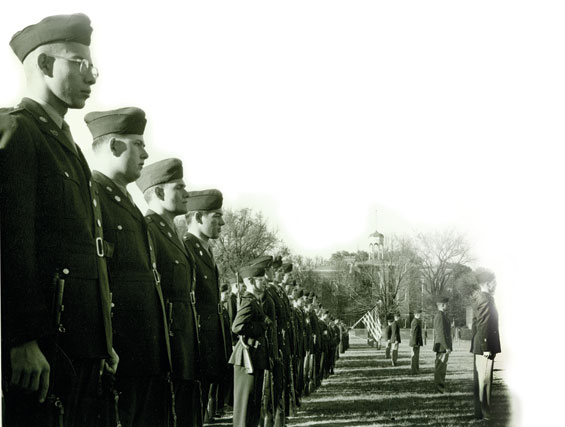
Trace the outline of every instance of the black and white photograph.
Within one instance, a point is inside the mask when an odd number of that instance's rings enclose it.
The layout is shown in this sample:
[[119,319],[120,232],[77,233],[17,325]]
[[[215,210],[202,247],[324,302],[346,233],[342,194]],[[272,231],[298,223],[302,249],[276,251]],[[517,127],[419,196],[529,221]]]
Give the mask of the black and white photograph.
[[563,263],[563,155],[565,103],[565,7],[558,2],[338,1],[107,1],[34,1],[6,4],[0,29],[0,213],[2,425],[21,427],[194,427],[515,426],[560,425],[563,390],[561,316],[565,303],[560,267]]

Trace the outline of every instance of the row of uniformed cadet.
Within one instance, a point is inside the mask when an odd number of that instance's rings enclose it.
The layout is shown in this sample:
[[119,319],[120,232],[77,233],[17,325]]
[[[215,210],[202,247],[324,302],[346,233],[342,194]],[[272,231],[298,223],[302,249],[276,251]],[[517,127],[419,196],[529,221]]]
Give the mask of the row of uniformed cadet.
[[229,363],[234,365],[234,426],[275,426],[285,425],[287,417],[295,407],[300,405],[300,397],[314,391],[321,383],[322,379],[333,373],[343,331],[337,319],[331,318],[328,311],[319,307],[314,293],[306,293],[291,280],[292,263],[282,263],[280,257],[263,256],[250,262],[239,270],[239,275],[243,280],[245,289],[240,296],[241,301],[231,329],[237,336],[234,350]]
[[[211,419],[231,393],[223,386],[233,377],[227,361],[247,330],[241,328],[247,294],[241,295],[240,308],[226,291],[222,301],[219,275],[210,242],[219,236],[222,225],[222,195],[218,190],[186,191],[181,160],[167,159],[145,166],[148,156],[143,135],[147,121],[143,110],[133,107],[89,113],[84,118],[91,133],[96,167],[92,173],[64,118],[68,108],[83,108],[99,73],[90,58],[91,21],[83,14],[51,16],[16,33],[9,43],[24,66],[28,87],[27,95],[18,106],[0,113],[0,155],[2,275],[2,342],[3,388],[5,399],[4,425],[108,426],[198,426]],[[289,280],[292,265],[276,261],[268,276],[273,282],[261,298],[271,295],[268,358],[270,405],[265,405],[265,420],[282,424],[305,390],[309,392],[332,368],[332,330],[316,319],[313,308],[302,311],[303,290],[295,304]],[[150,208],[142,215],[125,187],[135,181]],[[183,240],[178,236],[173,219],[186,214],[189,229]],[[241,403],[238,386],[243,379],[234,372],[234,405]],[[311,336],[304,332],[312,322]]]
[[[51,16],[16,33],[9,44],[23,64],[27,81],[27,95],[16,108],[1,110],[0,121],[2,332],[3,391],[5,400],[2,423],[7,426],[72,426],[115,425],[134,426],[202,425],[209,390],[222,379],[231,345],[225,340],[217,269],[208,242],[217,237],[222,225],[222,194],[215,190],[188,193],[185,188],[181,161],[172,158],[143,168],[148,155],[143,136],[146,120],[143,110],[132,107],[86,114],[85,120],[92,135],[97,168],[92,173],[64,118],[68,108],[83,108],[98,75],[90,56],[91,25],[88,16],[79,14]],[[145,217],[134,204],[125,186],[136,181],[150,207]],[[184,243],[176,234],[173,217],[189,212],[189,231]]]

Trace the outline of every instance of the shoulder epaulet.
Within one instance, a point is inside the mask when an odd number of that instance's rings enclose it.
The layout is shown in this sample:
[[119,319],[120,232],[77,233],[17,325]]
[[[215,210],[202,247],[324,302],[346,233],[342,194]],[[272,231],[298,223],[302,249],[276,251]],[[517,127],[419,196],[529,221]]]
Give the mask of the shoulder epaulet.
[[0,115],[7,114],[13,114],[24,110],[23,106],[17,105],[13,107],[8,107],[0,108]]

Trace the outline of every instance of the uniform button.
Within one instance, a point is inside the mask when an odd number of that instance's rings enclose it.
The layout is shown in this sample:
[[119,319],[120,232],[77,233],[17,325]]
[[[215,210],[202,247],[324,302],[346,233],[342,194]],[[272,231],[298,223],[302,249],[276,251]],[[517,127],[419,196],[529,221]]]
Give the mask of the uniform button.
[[66,275],[68,275],[70,273],[69,269],[65,268],[61,271]]
[[201,251],[199,251],[199,253],[202,257],[203,256],[203,252]]
[[204,275],[204,278],[207,279],[207,277],[208,276]]
[[111,308],[114,308],[115,306],[115,304],[113,303],[111,303]]
[[122,230],[123,229],[122,225],[118,225],[117,228],[118,230]]
[[51,129],[50,132],[53,136],[57,136],[59,135],[58,131],[57,131],[53,129]]
[[196,242],[196,247],[200,247],[201,246],[197,243]]
[[40,116],[39,118],[41,122],[42,121],[43,123],[47,123],[48,121],[44,116]]
[[97,203],[96,199],[93,199],[93,203],[94,207],[97,207]]
[[106,189],[107,191],[112,192],[113,191],[111,187],[109,186],[107,186]]
[[170,238],[172,238],[172,234],[169,232],[167,233]]
[[122,201],[121,200],[120,196],[117,195],[113,198],[118,202]]
[[89,180],[89,187],[92,187],[92,181]]
[[153,248],[150,244],[149,247],[150,251],[153,251]]
[[165,223],[164,222],[160,222],[160,226],[164,227],[165,225]]
[[177,260],[173,261],[176,263],[174,264],[179,264],[179,261]]
[[97,219],[97,224],[100,228],[102,224],[101,225],[101,220],[99,219]]
[[152,266],[155,270],[156,268],[157,267],[155,261],[152,265]]
[[68,179],[70,177],[69,173],[65,171],[64,174]]

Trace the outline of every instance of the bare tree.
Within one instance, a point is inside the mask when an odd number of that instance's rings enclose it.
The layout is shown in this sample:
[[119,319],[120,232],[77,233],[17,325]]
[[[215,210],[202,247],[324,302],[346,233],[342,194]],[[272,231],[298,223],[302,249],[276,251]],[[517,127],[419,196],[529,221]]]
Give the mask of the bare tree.
[[250,209],[232,210],[227,209],[223,211],[225,224],[220,235],[215,244],[215,255],[221,273],[226,276],[231,280],[235,275],[236,271],[247,262],[257,257],[276,250],[280,246],[280,242],[275,231],[270,228],[262,213],[258,212],[254,212]]
[[460,265],[465,265],[472,261],[469,244],[463,235],[452,230],[446,230],[448,231],[425,234],[421,233],[416,236],[416,244],[421,267],[421,272],[424,282],[424,287],[428,294],[434,301],[439,297],[448,293],[454,277],[457,271],[456,267]]

